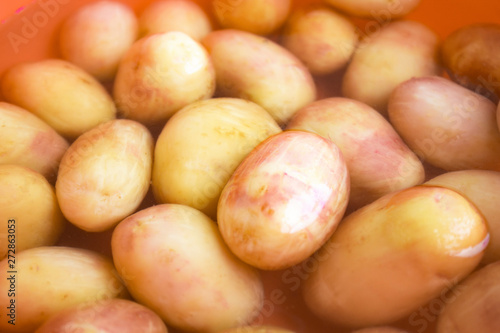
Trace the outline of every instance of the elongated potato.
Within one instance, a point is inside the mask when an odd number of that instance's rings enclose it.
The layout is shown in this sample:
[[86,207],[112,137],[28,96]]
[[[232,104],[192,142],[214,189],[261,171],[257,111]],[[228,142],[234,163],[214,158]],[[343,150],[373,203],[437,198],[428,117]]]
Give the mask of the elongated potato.
[[440,187],[416,186],[383,197],[348,216],[319,253],[317,269],[310,274],[304,285],[303,295],[309,308],[319,316],[335,323],[354,328],[389,324],[411,313],[471,273],[480,261],[489,238],[485,221],[477,209],[465,198],[452,190]]
[[151,310],[135,302],[123,299],[109,299],[90,304],[79,305],[60,312],[51,317],[38,328],[34,333],[67,333],[84,332],[128,333],[146,332],[149,333],[168,333],[167,328],[159,316]]
[[269,326],[244,326],[246,327],[241,327],[233,329],[225,330],[218,333],[294,333],[293,331],[281,328]]
[[383,326],[385,327],[378,327],[366,328],[354,331],[351,333],[406,333],[408,332],[400,329],[387,326]]
[[2,93],[6,101],[20,106],[33,113],[43,120],[60,134],[72,139],[100,124],[115,118],[116,109],[112,99],[101,84],[92,76],[80,68],[66,61],[55,59],[48,59],[30,63],[21,63],[11,68],[4,74],[1,84]]
[[430,164],[449,171],[472,169],[482,169],[500,171],[500,132],[496,124],[496,105],[486,98],[471,91],[449,80],[439,77],[424,77],[409,80],[397,87],[391,96],[389,107],[389,117],[392,124],[411,149]]
[[101,81],[111,81],[116,74],[120,60],[138,37],[138,23],[135,14],[130,7],[117,1],[104,0],[85,5],[72,14],[64,23],[61,28],[59,38],[59,47],[62,57],[80,67]]
[[156,34],[140,39],[130,48],[122,60],[119,67],[115,82],[113,94],[119,110],[124,117],[148,124],[164,122],[176,112],[182,108],[193,102],[210,98],[213,94],[215,89],[215,73],[210,58],[202,46],[187,35],[181,32],[174,31]]
[[[30,249],[17,253],[14,265],[7,257],[0,262],[0,290],[5,291],[0,294],[0,306],[7,311],[0,311],[0,331],[5,332],[32,332],[51,316],[65,309],[79,305],[117,297],[127,297],[127,292],[118,277],[112,263],[109,259],[91,251],[74,248],[55,247],[41,247]],[[7,320],[15,320],[15,325],[10,324]]]
[[325,2],[330,5],[342,10],[351,15],[362,17],[378,19],[382,17],[391,20],[405,15],[412,11],[420,2],[420,0],[399,0],[395,1],[391,0],[326,0]]
[[446,173],[438,176],[426,182],[426,184],[437,186],[442,186],[450,188],[460,193],[474,203],[484,216],[487,222],[490,235],[490,241],[482,260],[482,264],[488,264],[500,260],[500,207],[497,200],[500,194],[500,172],[477,170],[465,170]]
[[231,253],[224,243],[214,222],[200,212],[187,206],[171,204],[152,206],[127,218],[118,225],[112,235],[112,250],[114,262],[129,291],[134,298],[160,315],[167,324],[189,332],[214,332],[243,325],[250,321],[259,311],[263,301],[263,288],[258,272],[240,261]]
[[345,16],[333,10],[326,6],[321,6],[315,5],[294,12],[286,24],[283,34],[283,45],[302,61],[313,75],[323,75],[331,73],[343,67],[347,64],[355,50],[358,40],[358,36],[355,25]]
[[391,92],[401,83],[414,77],[439,75],[441,71],[438,61],[438,49],[439,43],[437,35],[421,23],[410,21],[396,21],[385,26],[378,32],[364,39],[356,50],[344,76],[342,84],[342,92],[344,96],[366,103],[383,114],[387,116],[387,106]]
[[14,255],[19,251],[35,247],[55,244],[63,230],[65,221],[58,205],[54,189],[42,175],[26,167],[15,165],[0,165],[0,224],[2,232],[0,232],[0,260],[7,256],[7,254]]
[[313,101],[316,97],[316,89],[314,81],[305,66],[292,54],[284,48],[265,38],[241,31],[233,30],[219,30],[211,33],[204,38],[202,42],[209,52],[215,67],[217,79],[217,95],[221,96],[242,98],[255,102],[267,110],[280,125],[284,125],[297,110]]
[[68,142],[53,129],[43,121],[28,111],[8,103],[0,102],[0,164],[14,164],[28,167],[38,172],[50,180],[55,179],[61,158],[68,147]]
[[131,120],[120,119],[105,123],[87,132],[78,138],[70,147],[62,159],[56,186],[56,193],[62,212],[69,221],[81,229],[88,231],[103,231],[112,227],[121,220],[135,211],[143,200],[149,188],[151,175],[153,148],[153,140],[151,134],[143,125]]
[[375,110],[363,103],[345,98],[330,98],[315,102],[298,111],[287,125],[287,129],[306,130],[317,134],[334,142],[341,150],[346,162],[349,171],[351,188],[349,202],[349,210],[357,209],[389,193],[420,184],[424,181],[424,169],[417,157],[406,145],[393,128],[390,123],[386,120]]
[[349,178],[346,164],[338,147],[333,143],[315,134],[302,131],[287,131],[271,137],[255,148],[239,165],[222,191],[218,206],[217,222],[222,235],[232,252],[242,260],[260,269],[273,270],[290,267],[306,259],[322,246],[335,230],[346,209],[349,193]]
[[206,13],[195,3],[189,0],[158,0],[149,4],[139,16],[139,32],[141,37],[147,36],[153,34],[174,31],[179,31],[184,33],[196,41],[200,40],[212,31],[211,23]]
[[156,200],[161,203],[174,203],[187,205],[200,210],[213,219],[217,216],[217,204],[223,188],[238,165],[258,144],[274,134],[281,132],[280,128],[266,111],[254,103],[240,99],[220,98],[195,103],[185,108],[172,117],[162,131],[156,144],[152,184]]

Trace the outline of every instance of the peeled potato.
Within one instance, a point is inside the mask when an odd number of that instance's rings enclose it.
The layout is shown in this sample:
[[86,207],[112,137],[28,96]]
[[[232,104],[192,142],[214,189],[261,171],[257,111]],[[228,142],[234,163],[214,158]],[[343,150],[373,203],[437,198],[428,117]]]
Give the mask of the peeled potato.
[[293,331],[281,328],[269,326],[244,326],[246,327],[241,327],[233,329],[222,331],[218,333],[294,333]]
[[400,0],[396,1],[390,0],[325,0],[328,4],[342,10],[351,15],[370,18],[372,17],[376,18],[385,17],[391,20],[405,15],[412,11],[420,2],[420,0]]
[[353,213],[343,220],[337,230],[317,255],[317,269],[313,270],[303,285],[303,295],[307,305],[317,315],[333,323],[355,328],[389,324],[410,314],[471,273],[480,262],[489,239],[487,227],[483,217],[473,204],[456,192],[442,187],[418,186],[387,195]]

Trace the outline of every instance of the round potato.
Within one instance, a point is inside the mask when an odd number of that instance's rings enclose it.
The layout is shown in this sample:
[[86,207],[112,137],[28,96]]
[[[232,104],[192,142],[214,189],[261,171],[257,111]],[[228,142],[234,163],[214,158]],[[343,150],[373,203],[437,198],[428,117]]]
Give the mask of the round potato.
[[[6,311],[0,311],[0,331],[5,332],[32,332],[50,317],[63,310],[81,304],[90,303],[106,299],[129,296],[128,295],[110,260],[92,251],[74,248],[53,246],[55,247],[41,247],[30,249],[17,253],[14,264],[10,259],[6,258],[0,261],[0,290],[5,291],[0,294],[0,306]],[[14,320],[15,326],[8,321]]]
[[51,317],[38,328],[34,333],[67,333],[84,332],[129,333],[146,332],[144,328],[147,328],[147,333],[168,333],[167,328],[159,316],[151,310],[137,303],[128,300],[120,299],[109,299],[90,304],[83,304],[60,312]]
[[88,4],[80,8],[65,21],[61,28],[59,38],[59,47],[62,57],[80,67],[101,81],[111,81],[116,74],[120,60],[136,39],[138,35],[138,23],[135,14],[129,6],[116,1],[100,1]]
[[101,84],[92,76],[80,68],[66,61],[55,59],[48,59],[35,62],[18,64],[9,69],[4,75],[1,83],[2,93],[6,101],[17,105],[35,114],[62,135],[68,138],[73,139],[94,127],[100,124],[115,118],[116,109],[112,99]]
[[308,306],[315,314],[334,323],[355,328],[389,324],[408,315],[448,289],[473,271],[479,263],[489,240],[487,226],[482,216],[472,203],[456,192],[443,187],[418,186],[387,195],[353,213],[343,220],[338,229],[317,255],[317,265],[303,285],[303,295]]
[[240,162],[261,142],[272,135],[281,132],[280,128],[266,111],[254,103],[240,99],[218,98],[194,103],[179,112],[171,118],[162,131],[156,143],[152,185],[156,200],[161,203],[174,203],[187,205],[200,210],[212,218],[216,218],[217,205],[221,191]]
[[119,67],[115,82],[113,94],[119,110],[124,117],[148,124],[164,122],[177,111],[193,102],[210,98],[213,94],[215,89],[215,73],[210,58],[202,46],[187,35],[181,32],[174,31],[156,34],[140,39],[130,48],[122,60]]
[[434,77],[416,78],[409,80],[397,87],[391,96],[389,106],[389,117],[392,124],[411,149],[430,164],[448,171],[474,169],[480,169],[500,171],[500,132],[496,124],[496,105],[488,99],[444,78]]
[[284,48],[268,39],[246,32],[234,30],[219,30],[211,33],[201,41],[210,53],[216,71],[217,81],[217,95],[221,96],[243,98],[258,104],[271,114],[280,125],[284,125],[296,111],[316,99],[316,88],[312,77],[308,70],[294,55]]
[[283,269],[299,263],[311,256],[332,235],[345,212],[349,195],[349,177],[346,165],[340,150],[334,143],[315,134],[302,131],[287,131],[271,137],[255,148],[238,167],[222,191],[218,206],[217,222],[222,235],[232,252],[242,260],[260,269],[269,270]]
[[226,330],[219,332],[220,333],[294,333],[293,331],[281,328],[270,326],[244,326],[246,327],[242,327]]
[[211,23],[205,12],[194,2],[187,0],[158,0],[149,4],[144,10],[139,17],[139,32],[141,37],[157,33],[161,33],[175,31],[179,31],[184,33],[196,41],[200,40],[212,31]]
[[191,207],[173,204],[152,206],[127,218],[118,225],[112,235],[112,250],[114,262],[118,271],[134,299],[150,308],[162,317],[166,323],[182,330],[193,332],[214,332],[243,325],[257,315],[263,303],[263,288],[258,272],[240,261],[231,253],[224,243],[214,222],[205,215]]
[[68,142],[53,129],[43,121],[28,111],[8,103],[0,102],[0,164],[14,164],[28,167],[38,172],[51,181],[55,179],[61,158],[68,147]]
[[28,168],[16,165],[0,165],[0,224],[2,232],[0,232],[0,260],[8,255],[15,256],[16,252],[35,247],[55,244],[63,230],[65,221],[58,205],[54,189],[42,175]]
[[334,142],[341,150],[348,168],[350,177],[350,187],[349,210],[355,210],[389,193],[420,184],[424,181],[425,173],[422,164],[417,157],[406,145],[393,128],[390,123],[375,110],[361,102],[340,97],[326,99],[314,102],[297,112],[287,125],[287,129],[293,129],[309,131],[317,134]]
[[143,125],[131,120],[120,119],[105,123],[87,132],[78,138],[70,147],[62,159],[56,184],[56,193],[62,212],[69,221],[81,229],[94,232],[109,229],[137,209],[147,193],[150,184],[153,154],[153,139],[150,133]]
[[404,16],[413,10],[420,2],[420,0],[400,0],[396,1],[390,0],[325,0],[326,3],[343,11],[351,15],[362,17],[371,18],[387,17],[391,20]]

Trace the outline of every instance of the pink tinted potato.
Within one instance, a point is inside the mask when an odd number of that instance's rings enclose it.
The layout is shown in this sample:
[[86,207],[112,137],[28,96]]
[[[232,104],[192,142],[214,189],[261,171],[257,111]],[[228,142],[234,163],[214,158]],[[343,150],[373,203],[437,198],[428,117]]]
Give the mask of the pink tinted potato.
[[347,13],[354,16],[364,17],[368,18],[373,17],[388,17],[392,20],[403,16],[409,13],[420,3],[420,0],[342,0],[325,0],[326,3]]

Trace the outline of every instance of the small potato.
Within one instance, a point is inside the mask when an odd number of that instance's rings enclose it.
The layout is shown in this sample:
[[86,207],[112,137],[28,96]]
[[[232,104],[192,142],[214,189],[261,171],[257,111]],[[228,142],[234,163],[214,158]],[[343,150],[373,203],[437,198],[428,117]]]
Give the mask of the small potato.
[[334,143],[315,134],[301,131],[287,131],[271,137],[259,145],[242,161],[222,191],[218,206],[217,220],[222,236],[232,252],[242,260],[260,269],[273,270],[288,268],[305,260],[321,247],[333,233],[344,214],[349,196],[349,178],[346,164],[339,149]]
[[168,333],[167,328],[159,316],[151,310],[139,304],[132,301],[121,299],[111,299],[109,300],[104,300],[94,303],[81,305],[64,310],[54,315],[35,331],[35,333],[66,333],[87,332],[126,333],[136,333],[140,332],[155,333]]
[[500,132],[496,124],[496,105],[486,98],[471,91],[449,80],[439,77],[424,77],[409,80],[397,87],[391,96],[389,104],[389,117],[392,124],[411,149],[426,161],[435,166],[448,171],[474,169],[480,169],[500,171]]
[[143,125],[130,120],[120,119],[105,123],[83,134],[72,144],[62,159],[56,186],[56,194],[63,213],[68,220],[81,229],[94,232],[107,230],[135,211],[143,200],[149,188],[151,175],[153,148],[153,139],[150,133]]
[[0,165],[0,224],[2,232],[0,232],[0,260],[7,256],[7,254],[14,255],[19,251],[35,247],[55,244],[63,230],[65,221],[58,205],[54,189],[42,175],[26,167],[15,165]]
[[495,262],[475,272],[460,284],[454,288],[448,301],[443,311],[439,316],[436,333],[496,333],[500,331],[500,316],[498,316],[498,310],[500,307],[500,262]]
[[225,28],[237,29],[260,35],[266,35],[273,32],[282,26],[288,15],[291,5],[291,0],[212,0],[212,4],[215,15],[220,25]]
[[358,42],[358,36],[355,26],[350,19],[326,6],[311,6],[294,12],[285,26],[283,37],[283,45],[303,62],[312,74],[317,75],[323,75],[331,73],[345,66],[350,59],[355,49]]
[[340,325],[355,328],[389,324],[408,315],[447,290],[473,271],[480,261],[489,238],[486,223],[476,207],[458,193],[446,188],[426,186],[418,186],[387,195],[353,213],[343,220],[338,229],[317,255],[317,269],[313,271],[303,285],[303,295],[308,306],[313,312],[324,319]]
[[293,331],[281,328],[269,326],[244,326],[246,327],[241,327],[233,329],[225,330],[217,333],[294,333]]
[[490,235],[490,242],[485,252],[482,262],[484,264],[488,264],[496,261],[500,261],[500,207],[497,200],[500,196],[500,172],[477,170],[465,170],[446,173],[429,180],[426,184],[430,185],[447,187],[460,193],[474,203],[484,216],[487,222]]
[[354,331],[351,333],[407,333],[407,331],[396,328],[385,326],[383,327],[378,327],[366,328]]
[[[53,246],[55,247],[41,247],[30,249],[17,253],[14,264],[16,273],[12,273],[12,262],[6,258],[0,262],[1,277],[0,282],[0,305],[2,309],[8,309],[0,312],[0,332],[32,332],[50,317],[65,309],[106,299],[129,296],[120,281],[111,261],[107,258],[91,251],[74,248]],[[9,324],[11,318],[7,314],[15,314],[15,325]],[[12,294],[6,291],[13,289]]]
[[111,81],[116,74],[120,60],[136,39],[138,35],[138,23],[135,14],[129,6],[116,1],[99,1],[81,7],[68,18],[61,27],[59,38],[59,47],[63,58],[77,65],[101,81]]
[[116,109],[112,100],[102,85],[89,74],[80,68],[66,61],[55,59],[49,59],[36,62],[19,64],[11,68],[4,74],[1,84],[2,93],[6,101],[20,106],[33,113],[43,120],[60,134],[68,138],[73,139],[94,127],[102,123],[115,118]]
[[344,76],[342,84],[342,92],[344,96],[366,103],[384,115],[387,115],[387,106],[391,92],[401,83],[414,77],[438,75],[442,72],[438,62],[438,51],[439,43],[437,35],[421,23],[410,21],[396,21],[385,26],[379,31],[369,36],[360,43]]
[[269,112],[280,125],[284,125],[296,111],[316,99],[316,88],[312,77],[306,67],[289,51],[268,39],[241,31],[233,30],[219,30],[211,33],[201,42],[208,49],[215,67],[217,79],[217,95],[221,96],[242,98],[257,103]]
[[500,61],[498,55],[500,52],[500,24],[476,24],[463,27],[451,34],[443,41],[441,49],[441,56],[443,64],[454,81],[479,93],[491,99],[495,102],[498,102],[500,95]]
[[172,204],[152,206],[125,219],[114,230],[111,243],[114,262],[117,269],[134,299],[150,308],[162,317],[167,324],[185,331],[194,332],[214,332],[247,324],[259,311],[263,302],[263,288],[258,272],[240,261],[232,254],[224,243],[214,222],[201,212],[187,206]]
[[68,142],[53,129],[43,121],[33,114],[23,109],[8,103],[0,102],[0,165],[5,164],[14,164],[28,167],[38,172],[50,180],[55,179],[61,158],[68,147]]
[[390,123],[375,110],[363,103],[345,98],[330,98],[315,102],[298,111],[287,125],[287,129],[306,130],[317,134],[334,142],[341,150],[346,162],[349,171],[351,188],[348,210],[355,210],[389,193],[420,184],[424,181],[425,173],[422,164],[417,157],[406,145],[393,128]]
[[168,122],[162,131],[156,144],[152,184],[156,200],[161,203],[174,203],[187,205],[195,208],[203,212],[213,219],[216,219],[217,204],[223,188],[236,168],[241,162],[258,144],[274,134],[281,132],[280,128],[269,114],[259,106],[251,102],[239,99],[225,98],[219,98],[194,103],[175,114]]
[[207,53],[202,46],[187,35],[181,32],[167,32],[149,36],[141,39],[132,46],[121,61],[114,85],[114,98],[119,110],[124,117],[148,124],[164,122],[176,112],[182,108],[193,102],[210,98],[213,94],[215,89],[215,72],[211,61]]
[[146,7],[139,17],[139,32],[141,37],[147,36],[153,34],[174,31],[179,31],[184,33],[196,41],[200,40],[212,31],[211,23],[205,12],[194,2],[187,0],[159,0],[151,3]]
[[392,20],[404,16],[413,10],[420,2],[420,0],[396,0],[398,1],[390,0],[325,0],[326,3],[339,9],[351,15],[356,16],[370,18],[387,17]]

